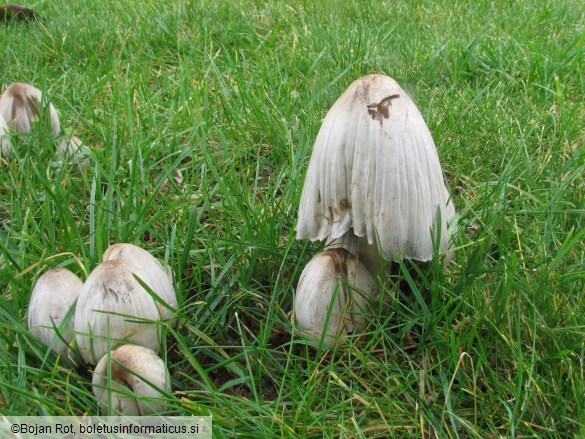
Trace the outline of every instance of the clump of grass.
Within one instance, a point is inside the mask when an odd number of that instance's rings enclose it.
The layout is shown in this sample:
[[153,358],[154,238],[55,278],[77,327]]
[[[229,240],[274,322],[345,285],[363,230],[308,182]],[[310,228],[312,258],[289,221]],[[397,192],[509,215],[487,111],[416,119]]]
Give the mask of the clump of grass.
[[[59,1],[35,6],[44,19],[39,24],[3,25],[1,59],[2,87],[16,81],[32,83],[43,90],[59,110],[65,132],[77,134],[91,150],[90,168],[84,175],[74,174],[72,165],[56,163],[54,143],[41,137],[18,143],[15,158],[0,164],[0,338],[0,410],[5,414],[38,415],[98,414],[88,366],[70,370],[27,332],[25,312],[34,281],[47,267],[65,266],[83,278],[98,263],[109,242],[135,242],[171,266],[181,303],[177,328],[168,328],[166,359],[173,381],[169,415],[212,414],[215,434],[265,437],[518,436],[570,437],[585,433],[584,257],[583,106],[583,7],[577,2],[449,5],[369,2],[257,3],[180,1],[169,4],[145,0],[72,4]],[[326,110],[354,78],[377,71],[393,76],[412,94],[431,128],[459,216],[456,262],[445,271],[435,265],[416,269],[406,260],[393,282],[386,284],[368,330],[335,349],[313,344],[301,336],[290,313],[299,272],[321,245],[294,241],[294,228],[302,181],[314,139]],[[171,180],[179,169],[183,182]]]

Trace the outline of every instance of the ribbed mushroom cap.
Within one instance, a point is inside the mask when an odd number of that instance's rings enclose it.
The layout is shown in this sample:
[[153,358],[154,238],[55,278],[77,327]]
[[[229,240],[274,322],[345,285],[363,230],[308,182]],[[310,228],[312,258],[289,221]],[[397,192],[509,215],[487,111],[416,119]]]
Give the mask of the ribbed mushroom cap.
[[[47,104],[43,100],[41,91],[35,87],[31,85],[20,83],[15,83],[8,87],[0,98],[0,113],[7,123],[9,127],[18,132],[25,133],[31,132],[33,124],[37,122],[44,114],[42,106]],[[57,112],[53,105],[49,103],[49,115],[51,135],[57,137],[60,131],[60,124]]]
[[416,105],[392,78],[382,75],[370,75],[357,80],[338,99],[325,117],[314,146],[302,193],[297,228],[297,239],[324,240],[333,241],[343,237],[348,232],[367,240],[369,245],[379,245],[385,259],[394,260],[406,258],[424,261],[433,259],[433,241],[440,218],[440,252],[451,247],[447,229],[455,214],[454,206],[446,189],[438,156],[432,137]]

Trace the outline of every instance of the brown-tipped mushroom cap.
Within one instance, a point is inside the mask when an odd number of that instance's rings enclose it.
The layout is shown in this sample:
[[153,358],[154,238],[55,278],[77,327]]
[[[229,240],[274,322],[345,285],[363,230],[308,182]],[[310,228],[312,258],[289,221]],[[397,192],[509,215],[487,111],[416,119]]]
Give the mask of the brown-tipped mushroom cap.
[[426,261],[433,258],[434,249],[432,236],[436,236],[440,217],[440,252],[446,251],[450,246],[448,227],[456,212],[445,185],[436,149],[431,135],[416,105],[392,78],[382,75],[371,75],[354,81],[334,104],[325,117],[314,146],[302,193],[297,228],[297,239],[325,240],[332,242],[349,234],[365,239],[370,246],[379,246],[385,259],[394,260],[405,258]]
[[[133,345],[123,345],[108,354],[104,355],[97,364],[92,378],[93,392],[101,404],[101,413],[106,416],[109,403],[113,414],[132,416],[143,416],[164,411],[166,407],[166,402],[162,397],[170,392],[170,379],[168,370],[162,359],[152,350],[141,346]],[[108,389],[108,362],[110,362],[111,377]]]
[[[18,132],[24,133],[28,133],[32,131],[32,126],[42,117],[48,117],[50,135],[57,137],[60,131],[60,124],[57,112],[52,104],[44,102],[41,91],[32,85],[20,83],[15,83],[7,88],[0,98],[0,112],[10,128]],[[43,107],[48,104],[48,114],[45,114]]]
[[376,293],[373,277],[365,266],[355,257],[346,250],[341,248],[326,250],[316,255],[307,265],[302,272],[297,288],[295,300],[295,317],[299,326],[307,335],[311,339],[318,341],[323,337],[325,344],[335,344],[343,340],[346,334],[356,331],[364,331],[367,322],[365,316],[369,308],[369,301]]

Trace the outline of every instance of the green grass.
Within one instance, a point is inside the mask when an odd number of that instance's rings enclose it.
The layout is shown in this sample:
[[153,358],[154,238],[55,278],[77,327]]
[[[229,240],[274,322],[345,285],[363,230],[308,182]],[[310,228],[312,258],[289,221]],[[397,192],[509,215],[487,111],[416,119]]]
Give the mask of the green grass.
[[[579,1],[457,2],[259,2],[56,1],[29,3],[44,19],[28,25],[0,24],[0,76],[3,89],[14,81],[31,83],[44,90],[60,112],[63,129],[80,137],[92,150],[89,172],[76,174],[72,165],[56,163],[53,143],[38,134],[20,142],[16,156],[0,164],[0,413],[16,415],[98,414],[98,406],[91,392],[91,368],[70,369],[27,332],[25,314],[34,281],[47,267],[67,267],[85,279],[111,241],[140,244],[171,267],[180,299],[180,324],[169,330],[164,354],[173,379],[168,415],[213,415],[215,437],[491,437],[508,436],[570,437],[585,435],[585,180],[584,132],[585,120],[585,9]],[[326,110],[354,79],[377,71],[392,76],[413,96],[432,131],[459,216],[457,261],[443,272],[438,266],[424,267],[408,291],[403,283],[386,285],[368,331],[334,350],[312,345],[299,334],[290,316],[296,283],[303,267],[323,244],[294,241],[296,216],[303,178],[314,140]],[[160,185],[179,168],[184,180],[163,195]],[[399,277],[408,277],[407,261]]]

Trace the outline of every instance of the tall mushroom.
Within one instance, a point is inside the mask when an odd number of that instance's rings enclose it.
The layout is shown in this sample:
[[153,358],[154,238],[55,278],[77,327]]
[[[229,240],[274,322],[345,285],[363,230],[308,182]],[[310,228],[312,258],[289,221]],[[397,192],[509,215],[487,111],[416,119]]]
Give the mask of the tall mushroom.
[[42,118],[47,122],[47,128],[53,137],[58,137],[60,130],[60,124],[58,115],[56,110],[52,104],[44,100],[41,91],[32,85],[20,83],[14,83],[6,89],[0,98],[0,113],[7,123],[10,128],[17,132],[24,133],[32,132],[34,124]]
[[[436,248],[441,253],[448,253],[451,243],[448,228],[456,213],[446,186],[433,139],[416,105],[392,78],[382,75],[369,75],[353,82],[327,113],[316,139],[301,196],[296,239],[325,240],[330,248],[344,248],[361,261],[376,276],[385,260],[412,259],[425,262],[434,258]],[[298,288],[306,294],[321,294],[313,288]],[[339,271],[338,276],[347,276],[347,272]],[[297,295],[297,302],[307,299]]]

